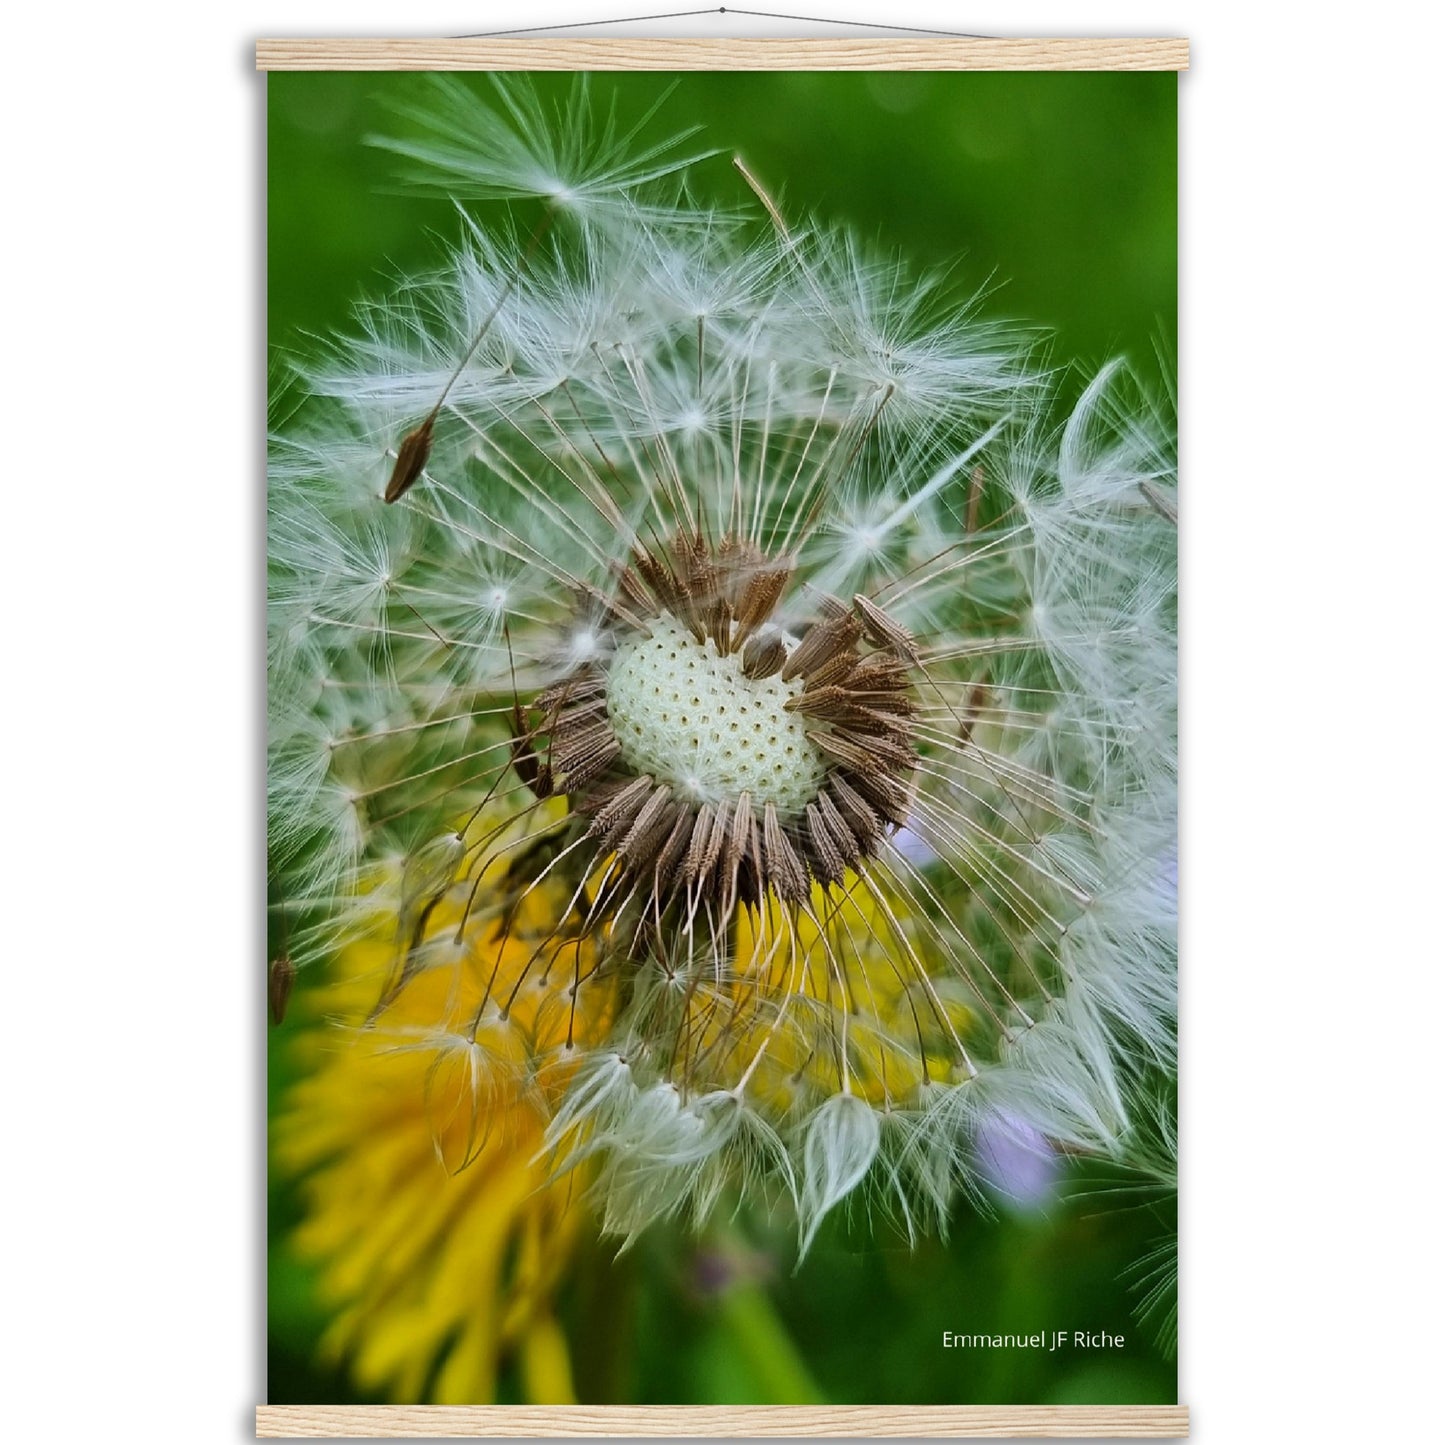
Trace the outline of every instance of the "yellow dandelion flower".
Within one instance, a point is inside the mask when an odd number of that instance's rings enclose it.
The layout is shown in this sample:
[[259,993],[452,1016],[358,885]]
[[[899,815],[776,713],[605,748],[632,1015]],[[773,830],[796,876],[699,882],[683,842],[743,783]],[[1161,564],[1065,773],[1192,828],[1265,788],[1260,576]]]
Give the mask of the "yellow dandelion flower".
[[[403,1401],[476,1402],[494,1399],[501,1361],[515,1360],[526,1397],[534,1403],[570,1403],[574,1399],[568,1348],[553,1312],[553,1298],[586,1221],[577,1177],[553,1178],[541,1158],[549,1105],[527,1060],[550,1056],[578,1026],[550,987],[519,990],[507,1017],[474,1030],[473,1022],[487,994],[510,993],[533,961],[539,934],[552,951],[588,959],[587,941],[571,949],[557,937],[558,889],[540,886],[472,928],[450,967],[420,966],[377,993],[395,956],[394,941],[383,926],[368,930],[339,953],[326,1000],[329,1021],[304,1030],[293,1052],[301,1072],[275,1125],[274,1156],[281,1171],[300,1178],[306,1213],[293,1241],[299,1255],[320,1268],[320,1295],[334,1317],[318,1347],[324,1358],[347,1362],[359,1386]],[[417,943],[442,948],[465,910],[466,890],[458,889],[430,911]],[[508,1083],[497,1069],[506,1057],[516,1065]],[[551,1087],[564,1087],[567,1070],[560,1068]],[[480,1049],[488,1055],[488,1069],[477,1068]]]

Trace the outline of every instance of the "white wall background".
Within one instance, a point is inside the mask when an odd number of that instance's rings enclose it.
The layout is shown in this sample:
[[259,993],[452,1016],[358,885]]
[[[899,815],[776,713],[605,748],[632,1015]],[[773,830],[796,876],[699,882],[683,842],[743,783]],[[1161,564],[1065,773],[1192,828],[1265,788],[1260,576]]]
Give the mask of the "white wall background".
[[[3,328],[8,462],[0,505],[3,653],[4,1014],[8,1433],[17,1438],[207,1441],[245,1437],[262,1380],[259,562],[261,553],[264,90],[251,61],[260,34],[457,34],[615,15],[613,3],[218,4],[30,9],[7,23]],[[1439,1201],[1425,1174],[1439,1135],[1440,929],[1440,368],[1438,20],[1389,0],[1366,11],[1244,3],[961,5],[788,0],[778,9],[998,34],[1186,34],[1194,47],[1181,92],[1185,557],[1186,1247],[1181,1389],[1202,1442],[1413,1437],[1436,1378]],[[799,22],[713,17],[641,27],[656,34],[798,34]]]

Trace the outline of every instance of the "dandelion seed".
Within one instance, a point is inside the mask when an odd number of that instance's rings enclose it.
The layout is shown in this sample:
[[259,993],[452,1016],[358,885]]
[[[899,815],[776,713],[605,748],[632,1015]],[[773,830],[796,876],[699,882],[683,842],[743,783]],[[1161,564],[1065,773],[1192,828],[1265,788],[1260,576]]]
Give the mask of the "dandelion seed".
[[[464,1132],[484,1136],[489,1090],[534,1100],[548,1178],[584,1173],[604,1227],[627,1239],[657,1220],[756,1202],[793,1211],[805,1249],[830,1211],[853,1196],[883,1202],[912,1234],[943,1226],[957,1192],[973,1188],[975,1125],[999,1113],[1060,1146],[1109,1151],[1128,1133],[1139,1071],[1168,1052],[1173,991],[1171,918],[1148,881],[1173,843],[1172,472],[1164,423],[1113,365],[1088,384],[1060,430],[1046,423],[1060,380],[1030,364],[1032,338],[978,320],[974,301],[818,225],[786,219],[749,175],[770,214],[750,225],[692,202],[676,147],[641,150],[610,121],[588,142],[580,111],[558,127],[524,87],[508,81],[492,108],[456,84],[416,115],[422,137],[389,142],[439,188],[477,199],[532,197],[555,206],[557,225],[536,251],[473,223],[441,274],[412,282],[363,311],[359,336],[310,373],[311,410],[278,439],[273,477],[273,852],[294,883],[297,963],[322,957],[383,906],[377,876],[399,875],[381,1010],[443,1008],[411,1047],[475,1074]],[[380,457],[427,417],[425,471]],[[482,938],[510,960],[468,984]],[[548,1021],[518,1050],[513,1030],[526,1016]]]
[[287,956],[281,955],[272,960],[268,973],[268,1005],[273,1024],[279,1026],[284,1020],[296,976],[295,966]]

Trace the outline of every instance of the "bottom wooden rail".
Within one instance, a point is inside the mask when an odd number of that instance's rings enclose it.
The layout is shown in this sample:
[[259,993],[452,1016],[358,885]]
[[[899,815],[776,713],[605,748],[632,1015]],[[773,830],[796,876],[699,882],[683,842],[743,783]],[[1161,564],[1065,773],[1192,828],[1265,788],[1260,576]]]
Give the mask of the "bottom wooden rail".
[[1188,1410],[1183,1405],[1051,1406],[999,1405],[945,1406],[366,1406],[264,1405],[257,1408],[257,1436],[290,1438],[385,1437],[563,1437],[567,1436],[884,1437],[1178,1438],[1188,1435]]

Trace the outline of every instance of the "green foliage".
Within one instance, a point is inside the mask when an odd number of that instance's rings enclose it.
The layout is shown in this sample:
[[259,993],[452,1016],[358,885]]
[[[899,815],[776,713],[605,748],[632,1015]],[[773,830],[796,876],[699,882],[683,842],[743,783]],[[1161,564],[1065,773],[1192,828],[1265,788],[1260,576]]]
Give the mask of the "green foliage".
[[[925,72],[866,75],[831,73],[690,74],[679,76],[646,133],[661,136],[697,124],[699,145],[721,149],[693,178],[722,206],[754,205],[729,159],[740,153],[791,215],[813,214],[853,226],[860,234],[928,265],[955,266],[968,286],[994,284],[986,310],[1051,330],[1057,357],[1095,365],[1122,351],[1146,372],[1157,348],[1172,355],[1176,326],[1176,77],[1172,74],[966,74]],[[394,157],[358,141],[392,123],[386,106],[415,82],[407,75],[277,73],[269,76],[269,298],[272,341],[343,325],[354,297],[383,285],[387,269],[422,266],[437,253],[435,234],[456,235],[458,219],[446,201],[402,195]],[[595,75],[597,97],[612,96],[625,120],[642,119],[658,95],[657,76]],[[565,101],[567,79],[540,75],[541,90]]]

